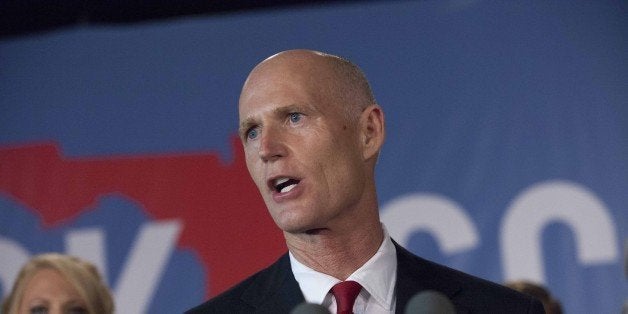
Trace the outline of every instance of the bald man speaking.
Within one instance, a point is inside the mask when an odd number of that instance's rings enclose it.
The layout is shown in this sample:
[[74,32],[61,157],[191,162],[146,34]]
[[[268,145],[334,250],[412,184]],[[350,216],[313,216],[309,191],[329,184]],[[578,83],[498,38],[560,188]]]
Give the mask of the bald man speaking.
[[256,66],[245,81],[239,100],[239,133],[244,149],[248,171],[258,188],[273,220],[282,231],[289,251],[267,268],[253,275],[222,294],[192,309],[186,313],[287,313],[303,302],[320,304],[332,313],[402,313],[411,297],[423,291],[435,291],[447,297],[459,313],[543,313],[543,307],[537,300],[496,284],[426,260],[412,254],[392,240],[380,220],[374,173],[377,159],[385,137],[384,111],[376,102],[366,78],[357,66],[340,57],[310,50],[290,50],[273,55]]

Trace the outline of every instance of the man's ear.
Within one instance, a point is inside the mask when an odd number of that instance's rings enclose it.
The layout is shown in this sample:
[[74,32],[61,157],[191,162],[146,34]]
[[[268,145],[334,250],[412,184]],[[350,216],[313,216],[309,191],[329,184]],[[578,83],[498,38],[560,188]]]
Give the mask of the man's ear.
[[383,144],[385,136],[385,123],[383,110],[378,105],[374,104],[365,108],[360,117],[360,122],[361,142],[363,149],[363,157],[365,161],[372,158],[377,158],[379,152]]

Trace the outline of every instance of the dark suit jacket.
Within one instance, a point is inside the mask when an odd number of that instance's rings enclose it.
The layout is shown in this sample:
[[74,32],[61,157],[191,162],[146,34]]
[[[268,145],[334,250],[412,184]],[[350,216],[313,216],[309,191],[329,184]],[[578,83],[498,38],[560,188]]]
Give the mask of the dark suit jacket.
[[[396,313],[403,313],[406,305],[410,298],[420,291],[429,290],[435,290],[444,294],[452,301],[458,313],[544,313],[543,307],[538,300],[505,287],[426,260],[416,256],[395,243],[397,252]],[[276,262],[269,267],[255,274],[224,293],[186,312],[186,314],[215,313],[288,313],[296,306],[305,301],[300,289],[292,273],[288,254],[286,253]]]

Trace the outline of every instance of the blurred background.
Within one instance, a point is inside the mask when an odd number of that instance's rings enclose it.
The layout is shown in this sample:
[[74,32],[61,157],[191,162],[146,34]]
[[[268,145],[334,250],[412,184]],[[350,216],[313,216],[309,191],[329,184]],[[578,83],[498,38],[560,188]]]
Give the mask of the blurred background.
[[562,304],[566,313],[619,313],[627,297],[626,262],[628,214],[628,8],[626,1],[485,1],[479,0],[363,1],[21,1],[0,2],[0,297],[7,294],[19,268],[33,254],[54,251],[82,256],[97,264],[114,292],[118,313],[179,313],[224,290],[278,258],[286,248],[246,170],[237,133],[237,101],[242,83],[254,65],[278,51],[304,47],[344,56],[363,68],[387,119],[387,139],[376,171],[382,220],[393,237],[416,254],[498,283],[522,279],[545,285]]

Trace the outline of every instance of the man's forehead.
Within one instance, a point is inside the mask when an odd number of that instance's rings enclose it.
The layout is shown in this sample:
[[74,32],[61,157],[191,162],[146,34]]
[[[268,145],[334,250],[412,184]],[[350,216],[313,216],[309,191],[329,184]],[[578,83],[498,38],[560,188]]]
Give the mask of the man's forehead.
[[320,91],[324,90],[323,85],[328,83],[328,79],[301,67],[291,67],[284,64],[257,70],[252,73],[243,86],[239,100],[239,110],[248,109],[259,102],[279,101],[280,103],[306,101],[312,98],[316,98]]
[[291,112],[295,112],[303,110],[304,108],[309,106],[306,104],[288,103],[282,104],[276,103],[272,103],[267,106],[255,106],[251,108],[247,107],[248,110],[241,110],[239,114],[240,124],[247,124],[253,121],[257,121],[260,117],[265,116],[281,116]]
[[275,75],[286,76],[299,76],[301,75],[313,77],[320,76],[330,76],[334,58],[317,52],[305,51],[289,51],[277,54],[266,59],[256,66],[251,72],[247,81],[261,77],[266,77]]
[[243,86],[238,104],[239,110],[240,122],[250,118],[251,111],[258,111],[254,108],[262,102],[275,102],[280,105],[287,105],[295,103],[312,103],[328,102],[324,99],[332,95],[332,91],[338,83],[329,59],[336,58],[319,52],[304,50],[294,50],[273,55],[262,62],[252,70]]

